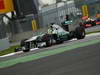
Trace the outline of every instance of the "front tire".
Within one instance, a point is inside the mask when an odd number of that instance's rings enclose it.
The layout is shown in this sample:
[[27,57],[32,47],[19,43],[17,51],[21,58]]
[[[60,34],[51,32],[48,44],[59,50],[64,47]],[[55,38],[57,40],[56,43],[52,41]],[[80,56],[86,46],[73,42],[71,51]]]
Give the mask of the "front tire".
[[25,39],[21,41],[20,45],[22,49],[23,52],[29,52],[30,50],[30,43],[26,42],[24,42],[28,39]]
[[20,45],[21,47],[25,46],[25,41],[28,39],[23,39],[22,41],[21,39]]

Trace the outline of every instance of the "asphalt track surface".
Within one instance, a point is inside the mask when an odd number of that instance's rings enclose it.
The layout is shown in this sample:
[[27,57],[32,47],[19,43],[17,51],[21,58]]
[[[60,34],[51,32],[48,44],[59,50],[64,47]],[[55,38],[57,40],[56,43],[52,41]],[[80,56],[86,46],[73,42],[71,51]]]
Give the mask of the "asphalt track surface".
[[82,47],[75,49],[58,54],[46,57],[45,57],[41,59],[36,60],[25,63],[20,64],[22,63],[6,68],[0,69],[0,75],[100,75],[100,43],[96,43],[96,44],[91,45],[83,47]]

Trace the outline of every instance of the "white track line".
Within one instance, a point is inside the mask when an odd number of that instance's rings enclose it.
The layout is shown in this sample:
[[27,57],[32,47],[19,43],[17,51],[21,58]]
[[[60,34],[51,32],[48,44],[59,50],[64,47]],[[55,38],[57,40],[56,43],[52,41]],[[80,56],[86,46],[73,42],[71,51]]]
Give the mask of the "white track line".
[[[0,58],[11,56],[18,54],[24,53],[22,52],[24,51],[21,51],[12,53],[6,55],[0,56]],[[29,51],[34,51],[40,48],[34,48]]]
[[0,59],[2,57],[6,57],[15,55],[17,53],[11,53],[6,55],[0,56]]
[[30,49],[30,51],[38,50],[40,48],[32,48],[34,49]]

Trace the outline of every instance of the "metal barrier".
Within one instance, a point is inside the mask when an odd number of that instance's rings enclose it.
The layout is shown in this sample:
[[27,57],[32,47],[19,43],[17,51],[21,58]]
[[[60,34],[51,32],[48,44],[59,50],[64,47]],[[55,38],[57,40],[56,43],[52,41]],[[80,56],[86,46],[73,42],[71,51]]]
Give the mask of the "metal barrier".
[[7,38],[3,38],[5,39],[0,39],[0,51],[3,50],[4,50],[10,47],[9,39]]
[[[75,4],[74,3],[70,4],[65,3],[64,5],[60,6],[58,4],[58,6],[55,4],[45,7],[40,10],[38,15],[40,15],[38,17],[40,22],[39,23],[40,27],[44,27],[49,25],[51,23],[55,23],[61,25],[61,21],[62,23],[65,19],[66,13],[68,15],[73,14],[75,16],[78,11],[79,11],[76,7],[75,9]],[[73,18],[73,17],[72,16],[72,18]]]

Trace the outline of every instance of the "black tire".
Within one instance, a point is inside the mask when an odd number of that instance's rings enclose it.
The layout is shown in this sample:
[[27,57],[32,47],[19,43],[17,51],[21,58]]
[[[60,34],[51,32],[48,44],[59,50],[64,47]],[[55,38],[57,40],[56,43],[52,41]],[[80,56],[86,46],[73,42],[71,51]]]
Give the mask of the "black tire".
[[[64,39],[60,37],[59,38],[57,34],[52,34],[52,36],[51,40],[55,40],[55,44],[59,44],[63,43],[63,41]],[[51,43],[52,45],[52,42]]]
[[51,43],[52,35],[46,34],[45,35],[41,37],[41,41],[46,43],[46,47],[52,46],[51,45]]
[[23,52],[29,52],[30,50],[28,48],[27,50],[23,50]]
[[85,32],[85,28],[82,26],[78,26],[80,27],[77,27],[75,31],[75,35],[77,39],[84,39],[86,34]]
[[29,52],[30,51],[30,47],[29,43],[24,42],[28,39],[23,39],[25,40],[21,40],[20,46],[23,47],[25,47],[25,51],[24,49],[23,52]]
[[19,50],[19,48],[15,48],[15,52],[18,52]]
[[25,44],[25,41],[28,39],[23,39],[24,40],[21,40],[20,45],[22,48]]
[[27,42],[25,44],[25,50],[22,51],[24,52],[29,52],[30,50],[30,44],[31,43]]

